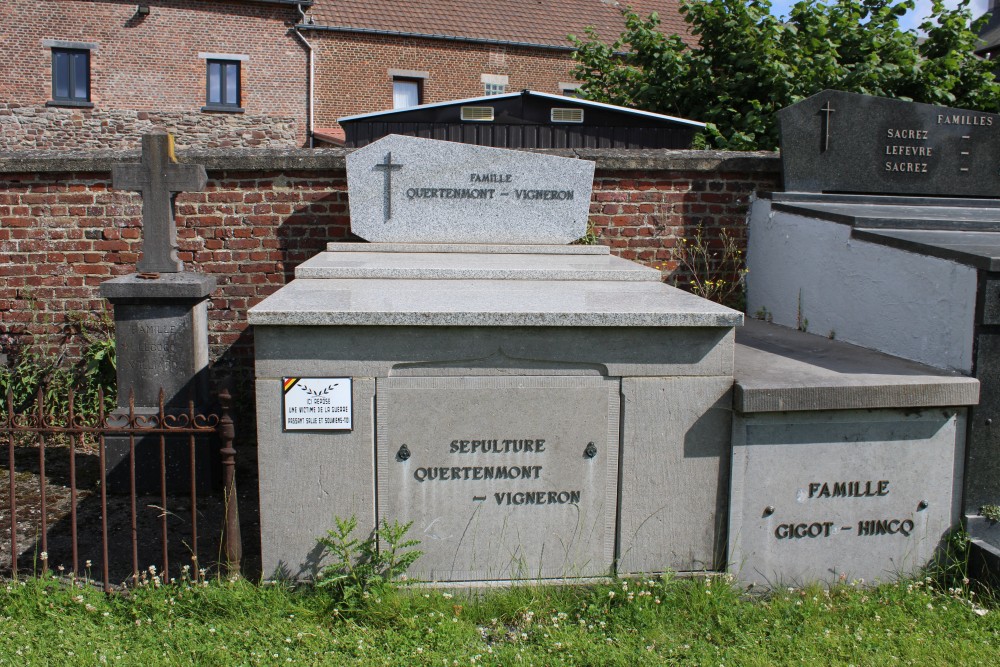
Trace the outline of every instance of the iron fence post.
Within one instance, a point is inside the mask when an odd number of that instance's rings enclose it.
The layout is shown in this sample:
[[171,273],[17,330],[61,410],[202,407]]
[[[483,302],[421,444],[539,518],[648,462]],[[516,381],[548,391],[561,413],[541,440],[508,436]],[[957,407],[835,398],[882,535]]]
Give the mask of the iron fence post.
[[221,415],[217,428],[222,446],[221,452],[224,480],[225,544],[225,558],[229,575],[238,575],[240,571],[240,563],[242,555],[242,548],[235,480],[235,456],[236,452],[234,448],[235,430],[233,421],[230,415],[232,399],[227,389],[223,389],[219,396],[221,409]]

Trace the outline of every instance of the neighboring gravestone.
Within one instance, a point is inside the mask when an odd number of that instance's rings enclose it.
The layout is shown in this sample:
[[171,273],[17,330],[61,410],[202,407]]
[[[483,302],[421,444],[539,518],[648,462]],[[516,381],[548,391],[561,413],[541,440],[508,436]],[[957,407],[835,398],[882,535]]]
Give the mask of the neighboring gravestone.
[[1000,195],[1000,115],[827,90],[778,112],[785,191],[970,196],[979,197]]
[[347,156],[352,232],[371,242],[515,244],[567,244],[586,234],[594,169],[594,162],[419,138],[391,135]]
[[885,581],[918,571],[936,557],[942,538],[959,519],[966,406],[977,402],[979,383],[971,378],[763,322],[751,321],[738,333],[730,522],[731,566],[742,582],[778,586],[845,580]]
[[[746,416],[746,438],[736,453],[748,476],[777,460],[796,460],[795,451],[805,452],[800,466],[789,474],[783,489],[748,494],[732,513],[742,517],[737,556],[752,559],[750,569],[771,577],[778,554],[800,551],[811,565],[849,563],[850,552],[893,563],[883,570],[913,571],[964,512],[968,522],[983,504],[1000,500],[1000,446],[991,425],[1000,413],[997,332],[991,293],[1000,272],[1000,115],[830,91],[826,91],[779,112],[785,191],[756,199],[748,221],[748,309],[788,328],[806,330],[980,379],[982,401],[966,415],[962,405],[975,405],[975,400],[951,402],[958,410],[888,415],[889,428],[831,425],[827,432],[841,437],[768,452],[754,441],[770,428],[787,436],[821,428],[822,421],[791,413],[779,428],[760,413]],[[854,482],[887,482],[887,495],[809,496],[809,485]],[[778,540],[776,525],[793,525],[790,539]],[[774,506],[773,517],[762,518],[761,507]],[[992,545],[993,558],[1000,562],[1000,545]],[[802,503],[789,500],[805,488]],[[911,520],[917,532],[902,533]]]
[[728,459],[733,328],[743,320],[741,314],[664,285],[659,271],[610,256],[607,248],[565,245],[586,233],[594,164],[588,161],[397,136],[383,139],[351,154],[347,161],[353,232],[378,244],[337,244],[296,268],[296,279],[248,311],[254,328],[263,564],[265,576],[312,577],[322,563],[316,541],[339,517],[357,516],[366,535],[378,520],[414,522],[410,532],[424,553],[409,572],[414,578],[449,581],[597,576],[611,572],[620,553],[619,571],[696,570],[721,565]]
[[[100,293],[114,305],[117,359],[118,411],[127,415],[131,396],[137,414],[148,415],[158,412],[160,391],[164,392],[164,408],[171,414],[186,410],[191,399],[200,413],[207,408],[207,298],[216,285],[215,277],[184,271],[177,255],[173,202],[178,191],[204,189],[207,179],[203,166],[176,164],[170,134],[144,135],[141,164],[114,165],[112,187],[143,192],[143,253],[138,264],[140,272],[102,282]],[[158,438],[147,437],[137,442],[137,484],[142,492],[159,490],[158,457]],[[109,487],[117,491],[129,490],[129,443],[127,438],[107,438]],[[188,467],[187,449],[168,454],[168,482],[172,488],[187,489]],[[203,486],[209,482],[207,443],[199,448],[199,482]],[[178,443],[167,441],[174,449]]]

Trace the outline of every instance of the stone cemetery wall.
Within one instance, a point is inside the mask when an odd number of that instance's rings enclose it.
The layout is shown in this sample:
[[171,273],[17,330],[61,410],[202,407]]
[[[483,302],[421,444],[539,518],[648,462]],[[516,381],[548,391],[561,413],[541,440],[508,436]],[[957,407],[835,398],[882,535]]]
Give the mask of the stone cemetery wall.
[[[229,374],[248,381],[252,376],[252,339],[246,323],[246,310],[291,280],[296,266],[324,249],[327,242],[350,240],[344,150],[184,151],[180,159],[205,165],[210,179],[206,191],[177,196],[178,240],[185,268],[216,276],[219,285],[209,303],[210,350],[216,377]],[[49,346],[71,356],[78,354],[77,341],[66,339],[67,316],[74,311],[98,313],[109,309],[97,290],[102,281],[134,271],[140,245],[141,201],[138,193],[111,190],[111,164],[136,160],[136,152],[107,152],[78,157],[40,153],[8,154],[0,158],[0,333],[26,344]],[[679,239],[700,224],[713,241],[724,227],[743,241],[746,211],[752,192],[776,190],[780,178],[777,154],[664,151],[580,150],[579,157],[597,161],[590,219],[600,241],[620,256],[662,269],[668,280],[678,268],[673,253]],[[574,155],[568,151],[549,151],[555,154]]]

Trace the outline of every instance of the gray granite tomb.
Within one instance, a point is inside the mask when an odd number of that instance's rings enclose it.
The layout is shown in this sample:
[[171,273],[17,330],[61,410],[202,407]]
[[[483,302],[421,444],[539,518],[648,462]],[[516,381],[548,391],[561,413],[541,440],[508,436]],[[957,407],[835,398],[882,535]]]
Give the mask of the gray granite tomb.
[[[411,568],[411,577],[436,581],[477,581],[598,576],[612,571],[702,570],[723,567],[728,483],[734,327],[742,322],[741,314],[662,284],[659,272],[610,256],[604,247],[565,245],[585,232],[594,164],[579,160],[391,136],[354,153],[348,160],[352,229],[373,244],[337,244],[297,267],[295,280],[250,310],[255,338],[263,564],[265,576],[310,577],[321,566],[315,540],[333,525],[333,516],[356,516],[366,532],[382,519],[414,522],[411,531],[425,553]],[[492,201],[450,194],[476,183],[494,192]],[[352,399],[329,402],[325,389],[350,383]],[[543,195],[517,199],[514,191],[572,193],[556,200]],[[339,428],[334,419],[350,409],[352,428]],[[437,191],[436,197],[407,197],[410,191]],[[310,419],[314,430],[299,430],[298,419]]]

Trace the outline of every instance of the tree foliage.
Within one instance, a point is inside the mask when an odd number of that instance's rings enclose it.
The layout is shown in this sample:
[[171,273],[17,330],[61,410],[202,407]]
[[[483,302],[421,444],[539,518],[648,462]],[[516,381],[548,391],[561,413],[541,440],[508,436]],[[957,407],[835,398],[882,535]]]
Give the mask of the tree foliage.
[[901,28],[898,19],[915,6],[913,0],[859,0],[799,1],[782,20],[770,15],[770,0],[682,0],[680,10],[698,44],[690,48],[677,36],[658,32],[659,19],[655,13],[645,20],[630,10],[624,10],[626,29],[613,44],[603,43],[592,29],[587,31],[587,41],[570,36],[577,48],[575,76],[584,83],[580,91],[585,98],[699,120],[710,124],[701,139],[705,145],[738,150],[774,149],[779,145],[775,112],[826,88],[985,111],[1000,110],[1000,87],[995,80],[991,63],[974,56],[979,22],[973,22],[968,0],[962,0],[956,9],[948,9],[942,0],[933,0],[931,14],[921,26],[927,38]]

